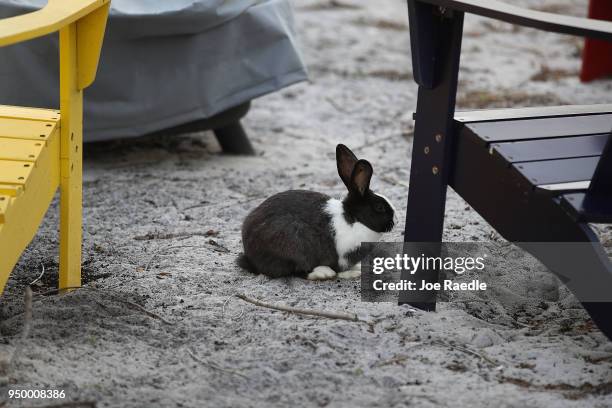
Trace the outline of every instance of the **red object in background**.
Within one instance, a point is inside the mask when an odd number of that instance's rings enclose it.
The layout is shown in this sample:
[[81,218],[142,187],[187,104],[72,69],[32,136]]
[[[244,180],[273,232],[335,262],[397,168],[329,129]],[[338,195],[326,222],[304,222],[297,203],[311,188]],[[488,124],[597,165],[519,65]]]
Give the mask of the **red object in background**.
[[[581,81],[586,82],[605,76],[612,75],[612,42],[586,38],[583,55],[582,68],[580,77]],[[608,0],[590,0],[589,11],[589,18],[612,21],[612,1]]]

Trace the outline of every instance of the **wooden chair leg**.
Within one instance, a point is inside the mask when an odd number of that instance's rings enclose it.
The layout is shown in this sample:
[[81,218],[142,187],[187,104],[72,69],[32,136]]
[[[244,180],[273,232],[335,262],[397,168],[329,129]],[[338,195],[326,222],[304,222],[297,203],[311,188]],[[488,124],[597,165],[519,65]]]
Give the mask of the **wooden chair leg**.
[[254,155],[255,152],[244,129],[239,121],[235,121],[225,126],[214,129],[214,133],[220,145],[225,153],[245,155]]
[[59,289],[81,286],[81,250],[82,228],[82,127],[83,93],[77,83],[77,50],[76,45],[77,29],[76,24],[72,24],[60,30],[60,110],[61,114],[60,171],[60,256]]
[[[439,243],[442,238],[447,185],[452,172],[452,154],[454,134],[454,114],[462,36],[463,14],[458,12],[447,15],[442,13],[439,8],[413,0],[408,1],[413,62],[413,70],[419,86],[407,208],[404,241],[414,243]],[[399,304],[407,303],[424,310],[435,311],[436,293],[414,292],[403,291],[400,295]],[[422,280],[429,282],[438,282],[438,273],[418,271],[413,275],[403,274],[402,279],[414,279],[419,287]]]

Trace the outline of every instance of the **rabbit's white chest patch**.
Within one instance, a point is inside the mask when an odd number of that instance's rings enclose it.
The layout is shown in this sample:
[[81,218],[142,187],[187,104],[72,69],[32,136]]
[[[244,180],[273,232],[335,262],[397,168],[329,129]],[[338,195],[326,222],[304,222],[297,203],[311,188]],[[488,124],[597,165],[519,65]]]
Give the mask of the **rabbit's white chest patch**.
[[325,210],[331,217],[331,225],[333,229],[336,248],[339,257],[338,262],[340,268],[345,269],[350,267],[346,256],[350,253],[358,249],[362,242],[377,242],[382,234],[372,230],[363,224],[358,222],[352,223],[348,223],[345,218],[343,206],[341,201],[336,199],[331,199],[326,203]]

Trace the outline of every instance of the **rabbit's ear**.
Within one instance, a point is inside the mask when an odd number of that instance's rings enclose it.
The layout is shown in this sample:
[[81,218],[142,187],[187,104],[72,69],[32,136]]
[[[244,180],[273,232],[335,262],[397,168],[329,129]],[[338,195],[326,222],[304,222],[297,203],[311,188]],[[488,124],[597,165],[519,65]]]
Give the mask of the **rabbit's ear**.
[[336,156],[338,173],[347,188],[350,189],[351,187],[351,178],[355,165],[358,160],[351,150],[343,144],[338,144],[336,148]]
[[370,163],[366,160],[360,159],[362,160],[358,160],[354,167],[351,177],[351,185],[350,189],[354,190],[362,196],[369,190],[370,181],[373,173],[373,169]]

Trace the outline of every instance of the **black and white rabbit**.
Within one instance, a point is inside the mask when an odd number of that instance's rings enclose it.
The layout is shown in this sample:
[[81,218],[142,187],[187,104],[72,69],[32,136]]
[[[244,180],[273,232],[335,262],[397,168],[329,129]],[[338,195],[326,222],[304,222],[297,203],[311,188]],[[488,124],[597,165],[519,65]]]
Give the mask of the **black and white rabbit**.
[[317,192],[301,190],[291,190],[277,194],[267,199],[247,216],[242,227],[242,238],[244,250],[238,261],[243,268],[272,277],[299,276],[312,280],[331,279],[335,277],[348,278],[360,276],[358,263],[362,257],[359,251],[361,242],[376,242],[383,232],[389,232],[395,224],[395,209],[387,199],[369,189],[370,182],[373,172],[371,164],[365,160],[358,160],[351,150],[340,143],[336,149],[336,161],[339,175],[349,191],[342,201]]

